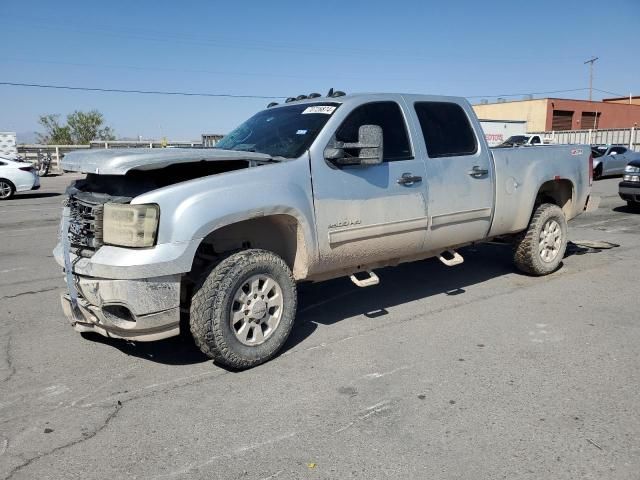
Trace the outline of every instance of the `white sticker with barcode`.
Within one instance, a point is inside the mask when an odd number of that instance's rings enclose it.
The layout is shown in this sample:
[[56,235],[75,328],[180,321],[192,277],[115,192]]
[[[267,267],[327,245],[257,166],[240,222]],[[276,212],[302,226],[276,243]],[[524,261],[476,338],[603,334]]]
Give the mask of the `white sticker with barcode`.
[[318,105],[314,106],[310,106],[305,109],[302,113],[303,114],[331,114],[335,111],[336,107],[336,106],[321,105]]

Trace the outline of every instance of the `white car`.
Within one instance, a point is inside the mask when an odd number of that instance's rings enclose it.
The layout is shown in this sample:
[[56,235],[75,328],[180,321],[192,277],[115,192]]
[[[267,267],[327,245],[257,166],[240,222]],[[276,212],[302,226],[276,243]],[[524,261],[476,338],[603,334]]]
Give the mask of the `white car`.
[[40,180],[36,170],[31,164],[24,162],[20,162],[0,157],[0,200],[5,200],[11,198],[17,192],[32,190],[36,190],[40,188]]

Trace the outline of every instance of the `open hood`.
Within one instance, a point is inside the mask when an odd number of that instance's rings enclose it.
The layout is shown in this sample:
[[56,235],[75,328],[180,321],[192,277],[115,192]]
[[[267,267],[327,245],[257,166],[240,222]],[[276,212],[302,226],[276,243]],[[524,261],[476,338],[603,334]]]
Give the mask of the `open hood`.
[[71,152],[65,155],[61,162],[62,170],[105,175],[124,175],[131,170],[143,171],[160,169],[171,165],[184,163],[244,160],[248,161],[265,162],[272,160],[271,155],[252,152],[216,149],[164,148],[166,149],[136,148],[134,149],[108,149],[77,151]]

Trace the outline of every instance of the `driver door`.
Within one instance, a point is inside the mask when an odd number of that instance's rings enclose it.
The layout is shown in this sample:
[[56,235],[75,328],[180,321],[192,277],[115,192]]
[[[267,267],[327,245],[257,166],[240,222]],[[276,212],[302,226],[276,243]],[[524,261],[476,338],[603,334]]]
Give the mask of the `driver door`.
[[360,266],[390,259],[399,258],[420,252],[423,248],[428,224],[426,212],[426,188],[425,165],[423,160],[415,158],[404,113],[398,102],[393,101],[369,102],[353,109],[335,132],[334,140],[350,143],[356,142],[360,125],[379,125],[383,132],[383,162],[375,165],[338,166],[322,158],[311,158],[317,234],[322,267],[322,271],[355,270]]

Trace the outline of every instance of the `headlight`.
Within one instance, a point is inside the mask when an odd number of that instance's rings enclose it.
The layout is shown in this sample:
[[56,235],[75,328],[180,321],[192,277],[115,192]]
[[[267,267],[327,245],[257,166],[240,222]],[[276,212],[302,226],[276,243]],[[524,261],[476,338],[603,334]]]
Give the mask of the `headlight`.
[[640,173],[640,167],[629,165],[628,164],[625,168],[625,173]]
[[108,203],[104,205],[103,223],[103,242],[107,244],[129,247],[150,247],[155,244],[157,233],[159,217],[159,209],[158,205],[152,204],[145,204],[141,205],[127,204]]

